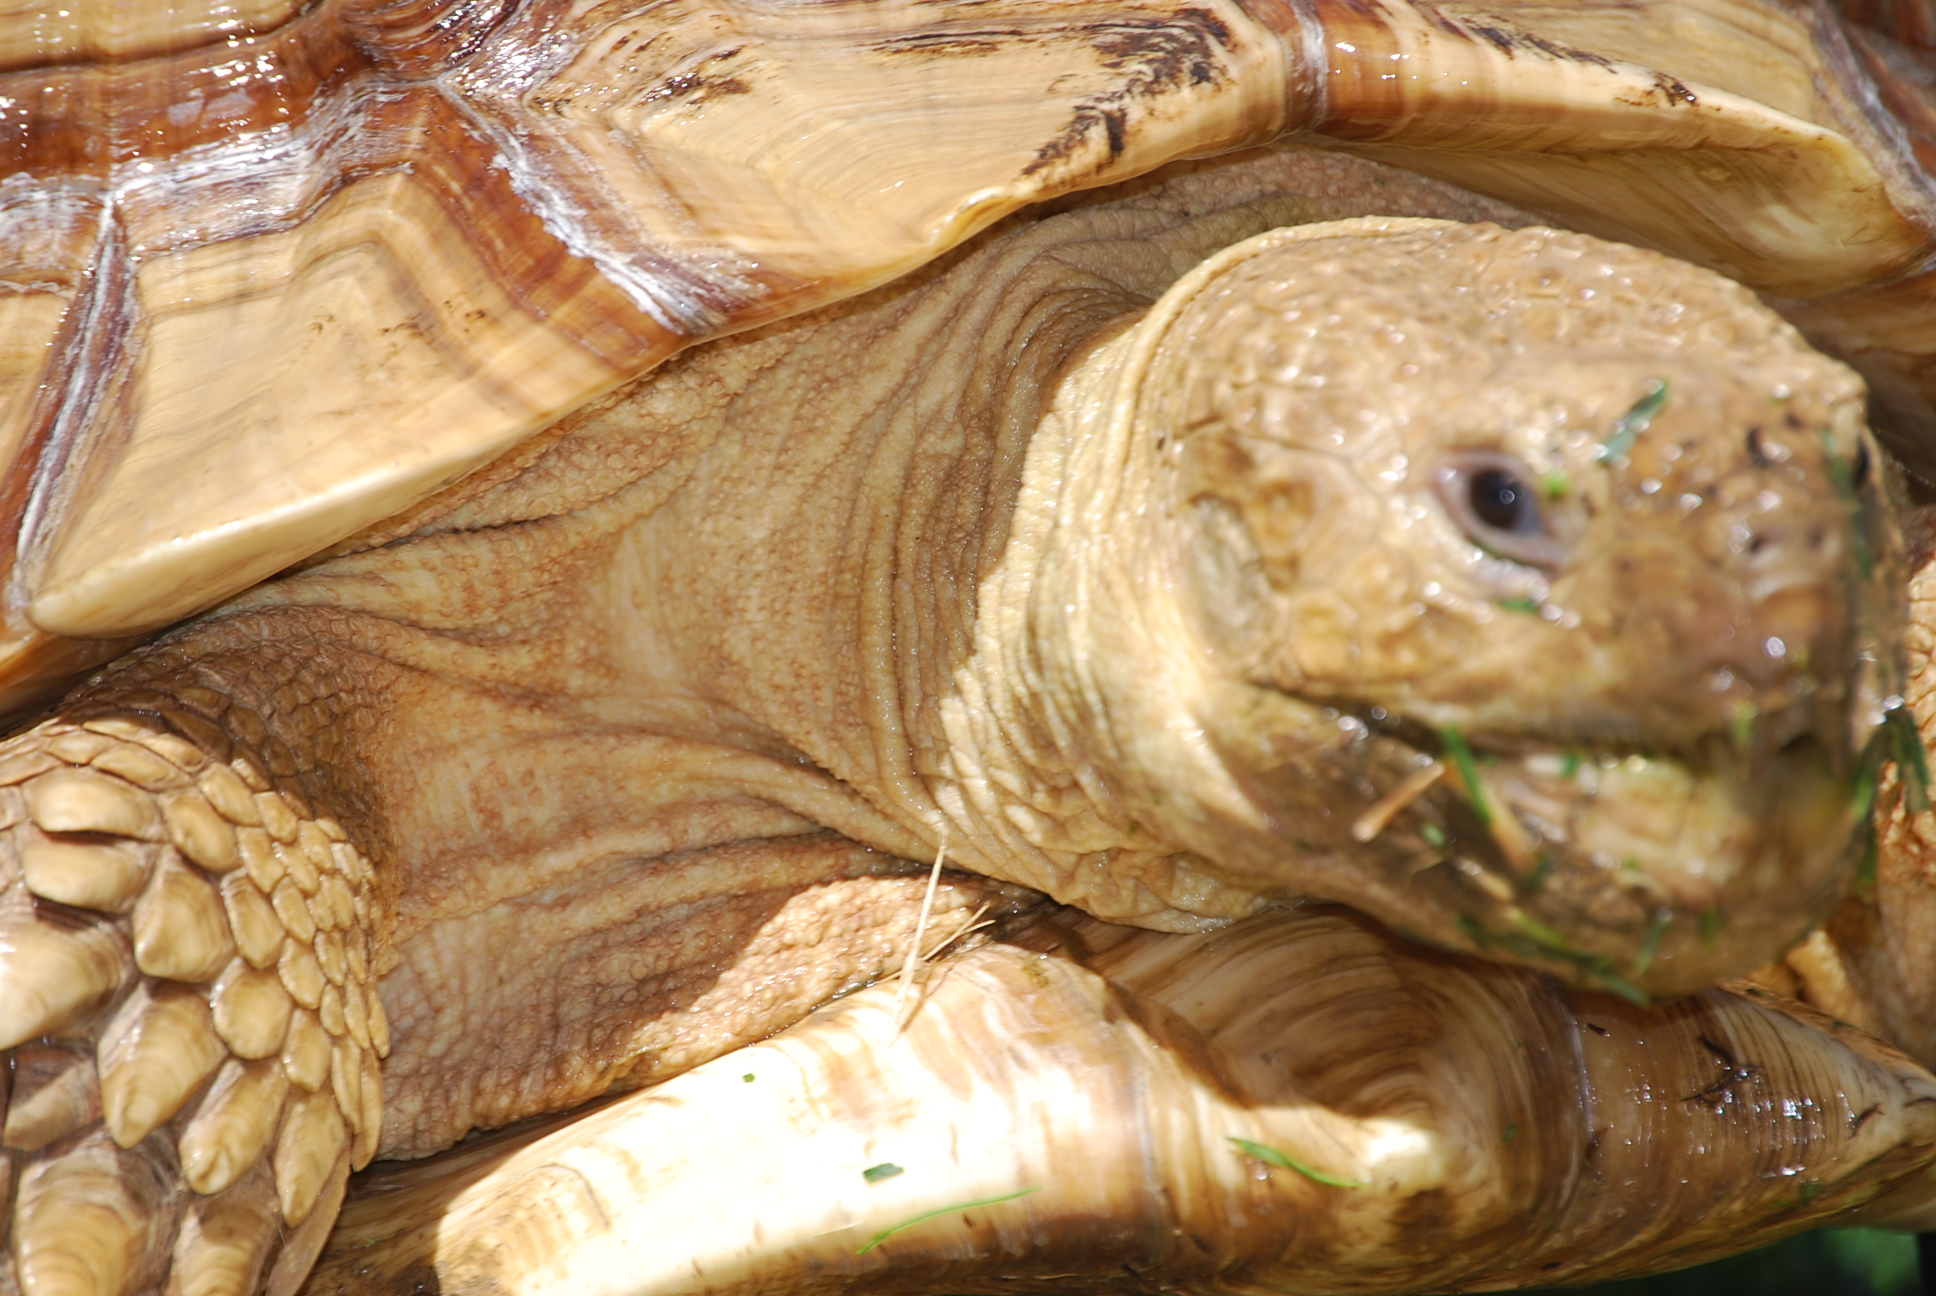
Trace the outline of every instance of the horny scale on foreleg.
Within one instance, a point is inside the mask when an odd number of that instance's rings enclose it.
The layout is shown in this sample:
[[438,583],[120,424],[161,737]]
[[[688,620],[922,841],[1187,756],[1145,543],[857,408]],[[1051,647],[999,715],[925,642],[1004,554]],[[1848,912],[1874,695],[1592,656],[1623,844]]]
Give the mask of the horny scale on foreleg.
[[379,1058],[388,1052],[388,1026],[375,992],[369,929],[374,874],[337,824],[312,812],[259,718],[194,685],[171,696],[123,696],[118,713],[53,720],[0,746],[0,1048],[11,1050],[0,1144],[0,1194],[12,1280],[39,1296],[110,1296],[151,1287],[178,1296],[240,1296],[303,1269],[333,1214],[347,1172],[374,1155],[382,1116]]

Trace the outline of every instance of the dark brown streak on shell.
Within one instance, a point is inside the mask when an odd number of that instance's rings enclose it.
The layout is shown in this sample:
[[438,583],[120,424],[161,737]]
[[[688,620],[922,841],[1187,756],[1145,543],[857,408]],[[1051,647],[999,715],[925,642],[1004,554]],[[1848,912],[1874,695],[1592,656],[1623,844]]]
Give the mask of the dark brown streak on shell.
[[[718,97],[750,93],[750,87],[738,76],[715,77],[695,69],[674,74],[640,97],[643,102],[683,100],[687,107],[699,107]],[[740,46],[710,54],[700,61],[700,69],[709,64],[724,63],[737,57],[742,51]]]
[[1699,98],[1679,80],[1665,74],[1656,76],[1655,85],[1667,103],[1682,102],[1691,106],[1699,104]]
[[1729,1049],[1703,1034],[1698,1037],[1700,1044],[1713,1054],[1722,1074],[1702,1089],[1683,1098],[1682,1102],[1706,1106],[1717,1115],[1736,1103],[1745,1101],[1737,1091],[1737,1086],[1752,1084],[1759,1087],[1763,1068],[1753,1064],[1738,1064]]
[[[399,143],[411,136],[435,141],[414,164],[414,176],[435,178],[429,187],[455,229],[465,229],[471,246],[501,283],[520,285],[516,303],[537,323],[549,320],[563,321],[576,343],[607,365],[621,369],[637,366],[641,339],[653,337],[659,330],[590,262],[576,255],[545,227],[542,217],[517,195],[514,178],[499,164],[480,169],[467,163],[489,155],[491,140],[480,137],[476,119],[442,92],[425,91],[421,114],[395,124]],[[654,258],[653,272],[667,282],[678,281],[671,259]],[[493,214],[490,222],[475,221],[479,208]]]
[[1613,67],[1612,61],[1606,57],[1542,37],[1521,29],[1494,22],[1458,24],[1436,10],[1428,10],[1433,24],[1449,34],[1461,36],[1478,36],[1510,58],[1515,58],[1520,51],[1533,50],[1555,60],[1576,62],[1608,69]]
[[1076,153],[1099,126],[1105,131],[1112,163],[1123,152],[1129,102],[1154,98],[1192,86],[1214,84],[1225,77],[1215,50],[1228,47],[1232,34],[1222,22],[1204,9],[1185,8],[1170,23],[1094,24],[1090,42],[1103,56],[1103,65],[1114,70],[1129,70],[1122,88],[1078,103],[1064,132],[1038,149],[1034,160],[1022,170],[1029,176]]
[[1018,42],[1029,40],[1030,33],[1018,28],[954,30],[936,32],[921,32],[889,38],[876,43],[872,48],[883,54],[919,54],[927,56],[942,56],[957,55],[970,57],[995,53]]
[[0,98],[24,106],[0,114],[0,175],[18,171],[72,174],[111,161],[161,161],[201,147],[232,145],[240,136],[293,129],[329,107],[346,82],[370,78],[398,85],[436,75],[477,55],[518,8],[507,0],[451,5],[443,0],[420,0],[400,7],[372,3],[321,5],[277,27],[121,61],[57,59],[0,73]]

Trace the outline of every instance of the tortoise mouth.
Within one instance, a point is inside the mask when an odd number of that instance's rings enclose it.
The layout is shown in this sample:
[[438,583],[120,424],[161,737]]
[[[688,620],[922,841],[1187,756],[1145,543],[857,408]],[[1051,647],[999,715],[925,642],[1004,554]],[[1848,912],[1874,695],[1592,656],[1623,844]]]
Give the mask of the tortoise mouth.
[[1359,725],[1355,740],[1333,755],[1351,767],[1343,780],[1356,798],[1329,818],[1350,838],[1333,852],[1310,849],[1309,814],[1283,804],[1284,783],[1267,772],[1246,784],[1285,812],[1272,815],[1300,852],[1299,873],[1315,862],[1318,879],[1293,879],[1291,885],[1353,904],[1428,942],[1546,969],[1577,985],[1607,989],[1636,1000],[1691,992],[1778,958],[1833,908],[1862,857],[1873,762],[1852,762],[1803,715],[1772,717],[1754,732],[1710,733],[1669,748],[1546,741],[1535,735],[1472,736],[1367,708],[1340,711],[1340,726]]

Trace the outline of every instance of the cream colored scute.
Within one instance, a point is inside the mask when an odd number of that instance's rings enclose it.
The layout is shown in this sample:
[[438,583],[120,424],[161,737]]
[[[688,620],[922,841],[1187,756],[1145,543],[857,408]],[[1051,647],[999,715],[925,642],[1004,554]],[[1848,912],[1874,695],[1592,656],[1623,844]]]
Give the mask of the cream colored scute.
[[[945,7],[892,4],[790,14],[688,0],[674,6],[639,7],[586,44],[571,62],[520,97],[540,131],[560,120],[577,154],[621,200],[614,212],[647,247],[675,243],[696,216],[721,244],[803,280],[828,279],[852,292],[915,266],[1017,206],[1047,193],[1127,177],[1157,162],[1267,140],[1283,129],[1288,54],[1277,37],[1226,0],[1189,10],[1161,0],[1115,4],[1101,21],[1080,9],[1023,0]],[[481,63],[472,86],[493,89],[505,69]],[[658,58],[647,61],[631,53],[650,42]]]
[[36,416],[46,417],[46,393],[36,390],[44,373],[81,358],[56,354],[56,339],[63,320],[79,293],[84,269],[97,251],[101,202],[86,190],[65,191],[51,187],[0,193],[0,228],[7,236],[0,243],[0,394],[0,471],[20,471],[14,462]]
[[1743,0],[1645,0],[1617,5],[1556,3],[1552,0],[1456,0],[1440,8],[1465,24],[1490,26],[1510,34],[1535,33],[1549,42],[1655,68],[1674,77],[1750,98],[1777,111],[1815,123],[1829,123],[1831,82],[1817,76],[1822,61],[1809,27],[1796,9]]
[[[1327,115],[1319,129],[1362,153],[1555,215],[1568,227],[1662,250],[1728,274],[1763,292],[1798,298],[1826,295],[1894,277],[1926,256],[1929,240],[1907,212],[1893,204],[1877,162],[1836,128],[1766,102],[1659,70],[1676,52],[1673,42],[1621,42],[1611,50],[1569,49],[1535,26],[1504,27],[1498,17],[1431,20],[1412,6],[1392,3],[1373,21],[1343,18],[1328,29]],[[1778,66],[1797,57],[1777,43],[1737,41],[1739,56]],[[1775,99],[1799,109],[1821,107],[1796,94],[1792,76],[1774,77]],[[1645,62],[1621,62],[1630,50]]]
[[[527,318],[433,194],[393,172],[352,185],[331,199],[324,216],[280,233],[208,245],[147,263],[135,277],[147,327],[131,379],[141,411],[122,457],[65,521],[69,544],[32,613],[42,626],[73,635],[111,633],[118,624],[148,629],[220,599],[436,487],[507,448],[589,392],[610,386],[624,376],[563,334]],[[59,572],[77,567],[84,577],[62,583]],[[645,335],[651,321],[634,318],[633,329]]]
[[[523,9],[427,80],[413,36],[389,49],[367,32],[373,69],[348,73],[302,123],[119,165],[114,189],[136,249],[137,291],[115,371],[69,401],[100,399],[34,506],[16,596],[43,633],[102,637],[141,632],[197,611],[406,507],[685,344],[835,301],[906,272],[1024,203],[1290,133],[1421,169],[1602,235],[1646,243],[1734,274],[1761,291],[1799,298],[1840,293],[1894,277],[1929,250],[1862,146],[1804,113],[1803,72],[1770,75],[1772,105],[1689,81],[1678,95],[1650,66],[1517,44],[1406,5],[1317,4],[1312,27],[1274,32],[1230,0],[1061,8],[1032,2],[767,6],[683,2]],[[1736,45],[1778,69],[1793,51],[1744,21]],[[288,48],[327,30],[327,5],[286,26]],[[0,397],[9,406],[39,378],[23,372]]]
[[0,6],[0,70],[79,59],[126,59],[158,54],[232,36],[268,30],[294,16],[304,5],[298,0],[68,0],[58,4],[45,0],[8,0]]
[[[1150,69],[1080,23],[1052,22],[1011,45],[967,31],[964,49],[925,53],[914,7],[884,6],[888,28],[854,30],[873,10],[838,10],[846,27],[812,15],[766,15],[762,29],[699,17],[670,27],[664,11],[566,30],[589,51],[560,76],[613,77],[626,112],[571,108],[581,85],[524,86],[519,48],[543,35],[515,28],[442,86],[444,103],[423,108],[430,138],[443,150],[469,150],[435,168],[419,161],[329,195],[288,230],[168,250],[149,232],[139,278],[139,336],[122,396],[93,429],[26,544],[33,622],[56,635],[101,636],[161,625],[207,606],[422,497],[689,340],[826,303],[907,271],[1030,199],[1275,135],[1283,66],[1277,41],[1228,4],[1214,10],[1221,39],[1186,30],[1180,40],[1206,49],[1205,86],[1191,83],[1200,61]],[[234,151],[268,177],[302,164],[241,140]],[[694,90],[690,68],[714,67],[733,48],[744,72]],[[1146,40],[1168,11],[1153,4],[1130,38]],[[582,282],[575,296],[556,288],[561,265]],[[614,47],[634,52],[603,68]]]

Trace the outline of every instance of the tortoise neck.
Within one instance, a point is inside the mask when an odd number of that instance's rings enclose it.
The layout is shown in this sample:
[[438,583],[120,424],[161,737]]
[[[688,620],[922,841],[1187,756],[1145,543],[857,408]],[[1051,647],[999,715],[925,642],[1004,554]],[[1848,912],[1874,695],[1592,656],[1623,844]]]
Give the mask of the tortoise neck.
[[[1142,304],[1107,285],[1071,284],[1059,293],[1015,290],[1015,278],[1042,270],[1039,257],[1017,257],[966,280],[943,278],[831,319],[800,326],[742,387],[681,491],[622,539],[620,565],[649,590],[628,674],[690,701],[736,745],[783,747],[835,777],[912,837],[891,838],[862,822],[829,825],[895,851],[923,850],[940,818],[930,789],[949,778],[947,742],[936,707],[974,649],[979,586],[1003,559],[1031,438],[1059,375],[1095,338]],[[745,359],[722,349],[722,366]]]
[[1031,445],[1002,560],[981,584],[974,647],[938,708],[949,743],[947,779],[938,794],[959,839],[986,844],[978,870],[1038,888],[1108,919],[1168,930],[1195,930],[1205,921],[1241,916],[1255,906],[1255,889],[1230,887],[1168,827],[1229,789],[1215,755],[1202,751],[1192,630],[1172,593],[1178,583],[1164,472],[1152,448],[1139,444],[1134,414],[1149,316],[1140,316],[1131,327],[1107,329],[1062,375]]

